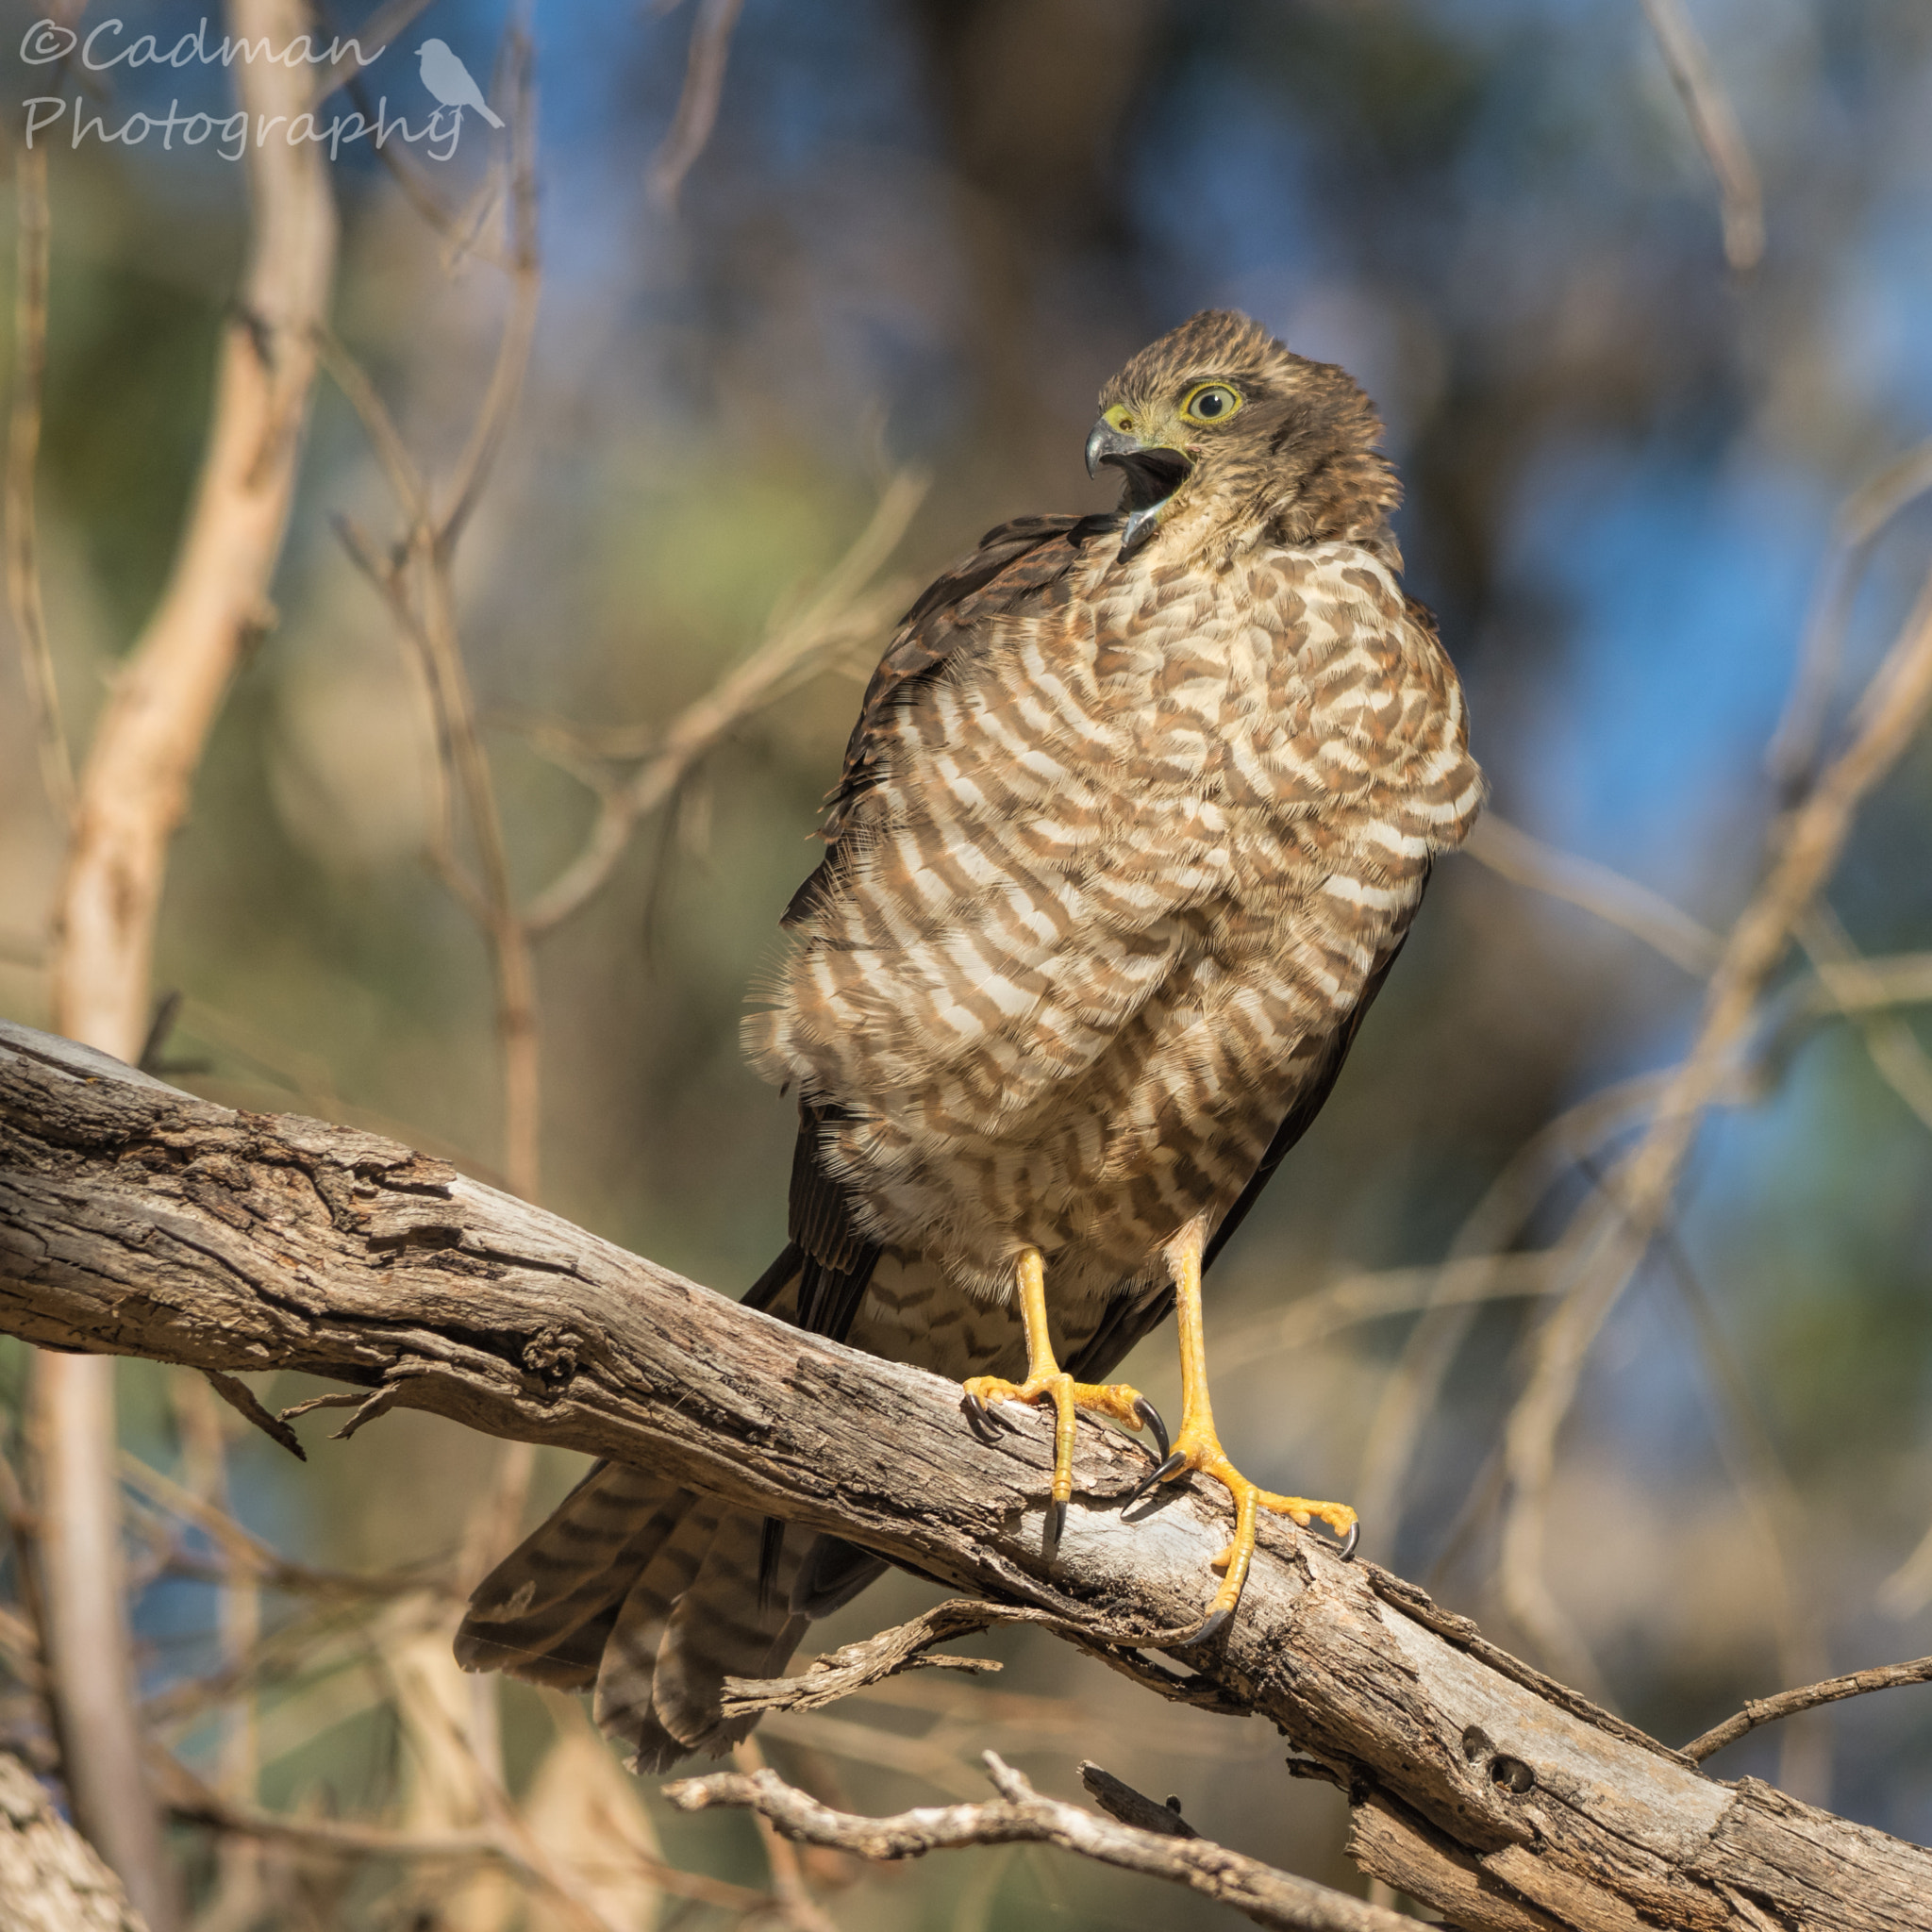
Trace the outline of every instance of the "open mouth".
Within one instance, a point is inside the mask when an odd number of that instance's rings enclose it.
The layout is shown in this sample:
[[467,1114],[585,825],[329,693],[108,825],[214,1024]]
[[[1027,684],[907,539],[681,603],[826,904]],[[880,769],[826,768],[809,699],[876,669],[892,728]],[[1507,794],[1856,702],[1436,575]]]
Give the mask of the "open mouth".
[[1152,447],[1144,449],[1110,452],[1101,457],[1100,462],[1119,468],[1124,475],[1125,486],[1121,508],[1131,514],[1154,508],[1166,501],[1188,476],[1193,465],[1182,452],[1163,447]]
[[1109,451],[1098,459],[1103,463],[1118,467],[1124,474],[1125,484],[1120,508],[1125,515],[1119,556],[1126,558],[1157,531],[1159,509],[1186,479],[1193,467],[1190,458],[1178,451],[1163,447]]

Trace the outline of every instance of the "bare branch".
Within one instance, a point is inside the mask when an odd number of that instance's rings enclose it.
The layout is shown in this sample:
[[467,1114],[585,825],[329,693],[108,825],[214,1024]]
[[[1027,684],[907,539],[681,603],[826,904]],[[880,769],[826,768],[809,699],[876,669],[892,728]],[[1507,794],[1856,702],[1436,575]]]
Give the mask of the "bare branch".
[[1272,1519],[1264,1527],[1240,1615],[1214,1644],[1174,1659],[1125,1647],[1123,1636],[1180,1630],[1205,1610],[1230,1509],[1218,1487],[1191,1482],[1124,1517],[1121,1498],[1145,1470],[1145,1452],[1100,1429],[1080,1434],[1068,1524],[1051,1552],[1043,1548],[1053,1427],[1037,1416],[985,1444],[964,1425],[957,1384],[835,1344],[708,1293],[560,1220],[371,1135],[291,1117],[228,1114],[71,1042],[0,1024],[0,1328],[34,1341],[241,1372],[274,1367],[325,1374],[501,1437],[545,1441],[648,1467],[742,1507],[849,1538],[966,1591],[1047,1613],[1139,1682],[1174,1700],[1256,1713],[1288,1733],[1300,1758],[1350,1791],[1373,1873],[1479,1925],[1627,1924],[1640,1912],[1682,1932],[1726,1923],[1727,1887],[1817,1932],[1870,1932],[1932,1896],[1932,1854],[1793,1803],[1761,1786],[1715,1784],[1680,1757],[1503,1652],[1412,1587]]
[[22,656],[23,671],[32,708],[44,790],[64,833],[74,812],[74,774],[45,625],[39,559],[35,481],[41,436],[45,367],[50,236],[45,148],[23,146],[15,155],[17,218],[13,372],[5,486],[6,575],[8,603]]
[[651,161],[645,179],[650,197],[663,209],[675,210],[682,182],[710,139],[719,108],[732,37],[743,0],[699,0],[690,41],[686,78],[671,128]]
[[1707,54],[1682,0],[1641,0],[1673,81],[1684,101],[1695,133],[1718,181],[1724,250],[1729,268],[1740,275],[1752,271],[1761,259],[1766,240],[1762,192],[1758,175],[1730,104],[1715,75]]
[[1901,1002],[1886,996],[1901,983],[1897,974],[1890,983],[1876,976],[1859,954],[1828,906],[1816,905],[1799,931],[1800,940],[1817,971],[1821,996],[1849,1019],[1862,1040],[1874,1067],[1904,1104],[1925,1125],[1932,1128],[1932,1064],[1907,1022],[1892,1008]]
[[1893,1618],[1902,1619],[1915,1615],[1932,1601],[1932,1527],[1903,1564],[1880,1585],[1875,1598],[1879,1607]]
[[1753,1019],[1760,995],[1844,849],[1860,803],[1895,765],[1932,708],[1932,575],[1928,575],[1919,599],[1853,715],[1850,740],[1803,804],[1773,830],[1768,875],[1727,936],[1690,1054],[1673,1073],[1644,1138],[1612,1175],[1605,1196],[1587,1203],[1564,1239],[1569,1259],[1564,1298],[1539,1334],[1532,1374],[1507,1422],[1503,1451],[1511,1491],[1503,1541],[1501,1584],[1510,1613],[1554,1657],[1576,1655],[1567,1624],[1542,1576],[1543,1527],[1557,1433],[1572,1406],[1585,1356],[1668,1212],[1680,1171],[1705,1110],[1719,1098]]
[[35,1932],[149,1932],[146,1923],[128,1902],[120,1883],[77,1832],[61,1819],[44,1790],[17,1758],[0,1753],[0,1924]]
[[310,79],[307,108],[318,107],[330,93],[358,74],[361,66],[369,64],[430,5],[430,0],[389,0],[375,8],[350,34],[335,36],[334,43],[339,49],[330,59],[317,66]]
[[695,1811],[722,1806],[752,1809],[789,1838],[879,1861],[919,1857],[937,1850],[1023,1842],[1051,1844],[1109,1865],[1183,1885],[1282,1932],[1408,1932],[1414,1922],[1198,1839],[1185,1840],[1127,1825],[1038,1793],[1026,1779],[990,1751],[983,1757],[999,1800],[916,1809],[882,1819],[835,1812],[767,1770],[691,1779],[665,1787],[665,1796],[681,1810]]
[[1744,1708],[1683,1746],[1685,1755],[1700,1762],[1760,1726],[1837,1701],[1874,1691],[1907,1685],[1932,1682],[1932,1656],[1905,1663],[1852,1673],[1747,1704]]
[[[460,642],[452,574],[455,549],[489,479],[523,386],[534,333],[541,281],[535,225],[534,97],[529,44],[514,28],[508,40],[512,86],[511,306],[488,386],[470,434],[448,506],[440,515],[375,389],[340,342],[318,330],[316,349],[361,419],[405,513],[406,530],[391,561],[384,562],[351,524],[339,525],[352,555],[376,586],[422,665],[438,726],[438,807],[429,857],[440,874],[483,930],[493,959],[502,1062],[505,1170],[513,1189],[533,1199],[541,1185],[541,1069],[536,980],[527,929],[517,913],[498,802]],[[482,882],[474,884],[456,854],[450,802],[458,791],[475,845]]]
[[1819,984],[1812,996],[1813,1010],[1854,1014],[1886,1007],[1932,1003],[1932,953],[1860,957],[1853,973],[1843,974],[1831,964],[1818,967]]
[[1842,654],[1845,630],[1863,568],[1874,542],[1892,518],[1932,488],[1932,439],[1916,445],[1847,497],[1835,521],[1830,553],[1821,574],[1806,625],[1797,667],[1782,716],[1765,754],[1765,769],[1790,803],[1807,787],[1813,771],[1832,688]]
[[892,583],[865,589],[868,581],[899,542],[926,491],[926,479],[908,470],[891,479],[869,524],[803,610],[774,627],[757,650],[676,719],[639,771],[604,795],[597,820],[582,852],[525,909],[524,924],[533,938],[548,933],[586,905],[608,880],[639,821],[669,801],[702,758],[746,718],[812,675],[842,648],[875,636],[895,612],[903,591]]
[[[776,1919],[796,1932],[837,1932],[832,1923],[812,1898],[806,1881],[803,1863],[791,1842],[762,1812],[754,1813],[772,1879],[773,1893],[777,1902]],[[742,1775],[774,1777],[755,1738],[745,1738],[733,1746],[731,1757]]]
[[[225,1802],[175,1767],[181,1790],[170,1807],[175,1818],[220,1832],[295,1844],[345,1857],[390,1857],[412,1862],[492,1860],[502,1863],[538,1890],[555,1892],[557,1880],[544,1865],[531,1861],[525,1849],[489,1825],[431,1835],[326,1818],[304,1818]],[[668,1893],[742,1914],[771,1909],[771,1895],[677,1868],[625,1848],[625,1860],[644,1866],[652,1882]]]
[[512,89],[508,118],[511,125],[509,271],[512,287],[510,308],[485,396],[458,469],[458,480],[434,534],[439,560],[448,560],[487,484],[522,391],[534,338],[541,282],[536,219],[535,150],[536,100],[530,42],[520,28],[513,26],[508,36],[508,68]]
[[44,1676],[74,1818],[116,1872],[154,1932],[165,1932],[179,1923],[179,1904],[161,1840],[159,1818],[144,1774],[125,1590],[120,1500],[113,1461],[116,1432],[113,1363],[44,1356],[37,1365],[33,1392],[32,1442]]
[[1485,812],[1461,849],[1502,877],[1572,904],[1637,937],[1670,960],[1699,978],[1707,977],[1722,951],[1720,938],[1663,897],[1609,868],[1547,845],[1490,812]]
[[1503,1168],[1457,1230],[1424,1307],[1382,1391],[1365,1442],[1357,1492],[1364,1520],[1377,1525],[1382,1550],[1392,1555],[1404,1487],[1421,1432],[1481,1303],[1457,1291],[1469,1280],[1495,1282],[1504,1265],[1534,1266],[1540,1296],[1558,1285],[1560,1256],[1548,1252],[1533,1257],[1506,1255],[1548,1191],[1567,1169],[1641,1117],[1664,1090],[1660,1075],[1645,1075],[1609,1087],[1565,1110],[1524,1143]]
[[1073,1620],[1041,1609],[965,1600],[950,1600],[898,1626],[817,1657],[802,1676],[769,1679],[726,1678],[723,1710],[727,1719],[773,1710],[808,1710],[823,1707],[908,1669],[934,1668],[978,1673],[998,1671],[999,1664],[984,1659],[930,1657],[931,1645],[1008,1624],[1039,1624],[1086,1647],[1166,1648],[1183,1646],[1198,1632],[1201,1620],[1168,1630],[1100,1624],[1089,1619]]
[[[291,507],[315,363],[313,338],[325,314],[336,258],[336,224],[324,155],[312,142],[249,144],[251,247],[238,305],[223,334],[205,463],[167,588],[116,680],[85,767],[59,901],[52,977],[55,1024],[125,1059],[137,1055],[147,1025],[151,954],[169,842],[186,809],[190,785],[231,675],[249,643],[275,621],[268,596]],[[122,1597],[111,1370],[103,1362],[47,1358],[37,1370],[37,1399],[49,1459],[42,1479],[43,1517],[58,1531],[43,1541],[42,1576],[53,1699],[77,1820],[113,1864],[155,1932],[171,1932],[179,1916],[153,1796],[147,1791]],[[308,78],[278,62],[242,61],[236,71],[241,108],[264,125],[290,125],[302,110]],[[239,37],[287,47],[309,26],[301,0],[232,0],[230,18]]]

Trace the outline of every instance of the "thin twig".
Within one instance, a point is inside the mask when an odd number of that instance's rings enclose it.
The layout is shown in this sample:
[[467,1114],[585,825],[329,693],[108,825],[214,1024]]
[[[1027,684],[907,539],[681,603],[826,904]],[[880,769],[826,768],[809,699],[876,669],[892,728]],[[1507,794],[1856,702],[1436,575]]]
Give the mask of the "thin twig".
[[511,306],[485,396],[457,471],[458,480],[435,531],[440,561],[448,562],[486,486],[522,393],[534,337],[541,283],[537,234],[536,156],[536,96],[531,44],[520,27],[511,27],[507,40],[507,70],[512,92],[508,118],[511,125],[509,274],[512,285]]
[[[408,1862],[495,1860],[539,1890],[554,1891],[554,1884],[541,1865],[528,1861],[523,1849],[489,1826],[438,1833],[417,1833],[348,1821],[298,1817],[229,1803],[198,1790],[186,1791],[170,1806],[175,1819],[223,1832],[292,1843],[342,1856],[390,1857]],[[626,1849],[625,1861],[641,1866],[654,1884],[666,1892],[741,1914],[772,1909],[772,1895],[684,1870]]]
[[1236,1909],[1258,1924],[1291,1932],[1408,1932],[1413,1922],[1199,1839],[1187,1840],[1140,1829],[1038,1793],[1024,1777],[989,1751],[983,1758],[999,1800],[922,1808],[873,1819],[834,1810],[767,1772],[721,1774],[669,1785],[664,1794],[678,1808],[692,1812],[719,1806],[753,1809],[789,1838],[880,1861],[917,1857],[938,1850],[1026,1842],[1055,1845],[1106,1864],[1178,1883]]
[[667,211],[675,210],[682,183],[711,137],[719,108],[733,34],[743,0],[699,0],[690,41],[686,77],[671,127],[648,166],[645,184],[653,201]]
[[1800,808],[1773,827],[1768,875],[1731,930],[1710,984],[1691,1054],[1674,1069],[1643,1140],[1614,1174],[1607,1195],[1585,1204],[1563,1240],[1569,1259],[1565,1294],[1540,1334],[1530,1376],[1507,1421],[1503,1453],[1511,1491],[1504,1528],[1500,1581],[1511,1617],[1555,1657],[1574,1655],[1568,1625],[1542,1575],[1543,1536],[1557,1435],[1573,1404],[1585,1356],[1664,1219],[1703,1114],[1720,1096],[1752,1023],[1760,995],[1844,849],[1860,803],[1896,764],[1932,707],[1932,575],[1928,575],[1915,606],[1853,715],[1850,740]]
[[602,887],[625,849],[637,823],[671,799],[701,758],[749,716],[813,674],[842,647],[877,634],[903,592],[894,583],[861,589],[903,535],[927,488],[925,478],[906,471],[890,481],[870,522],[804,610],[774,629],[757,650],[676,719],[641,769],[605,794],[593,828],[578,856],[525,908],[524,924],[534,938],[549,933],[587,904]]
[[[1517,1150],[1465,1219],[1450,1245],[1420,1322],[1411,1330],[1382,1391],[1365,1440],[1357,1492],[1364,1521],[1385,1555],[1392,1557],[1400,1529],[1402,1492],[1423,1427],[1436,1407],[1440,1391],[1482,1304],[1456,1292],[1467,1271],[1495,1268],[1556,1181],[1579,1159],[1641,1117],[1664,1090],[1661,1077],[1652,1074],[1617,1084],[1563,1111]],[[1547,1294],[1559,1277],[1557,1255],[1507,1257],[1520,1265],[1534,1265],[1540,1294]]]
[[1641,0],[1672,78],[1685,103],[1694,132],[1715,175],[1719,188],[1724,251],[1730,269],[1740,275],[1750,273],[1761,259],[1765,243],[1765,220],[1760,179],[1730,104],[1716,77],[1708,55],[1681,0]]
[[1487,811],[1461,849],[1504,878],[1572,904],[1635,936],[1685,971],[1700,978],[1708,976],[1722,949],[1718,936],[1653,891],[1597,862],[1546,844]]
[[720,1709],[727,1720],[770,1711],[817,1709],[909,1669],[924,1667],[982,1672],[997,1670],[999,1666],[982,1659],[935,1658],[924,1655],[935,1644],[1008,1624],[1041,1624],[1093,1651],[1103,1648],[1162,1648],[1185,1644],[1199,1624],[1169,1630],[1148,1630],[1066,1618],[1042,1609],[952,1598],[903,1624],[817,1657],[802,1675],[773,1679],[726,1678]]
[[1684,1754],[1700,1763],[1757,1727],[1824,1705],[1877,1690],[1911,1684],[1932,1682],[1932,1656],[1908,1662],[1853,1673],[1748,1703],[1744,1708],[1683,1746]]
[[[509,63],[512,85],[512,302],[490,378],[444,511],[433,511],[429,491],[375,388],[339,341],[318,331],[317,351],[360,418],[406,516],[407,529],[391,560],[380,559],[352,524],[338,523],[351,554],[377,587],[423,668],[438,726],[438,807],[430,846],[431,862],[483,931],[492,954],[502,1068],[505,1168],[512,1190],[534,1200],[541,1188],[541,1064],[536,982],[527,929],[517,914],[500,808],[460,642],[452,574],[455,549],[491,475],[524,385],[541,286],[535,228],[534,135],[535,96],[529,43],[520,30],[511,29]],[[476,852],[481,882],[473,881],[457,856],[450,813],[459,791]]]
[[[171,1377],[171,1392],[182,1442],[186,1492],[210,1518],[227,1521],[228,1484],[221,1404],[208,1382],[192,1376]],[[215,1894],[203,1911],[197,1932],[219,1932],[222,1926],[247,1927],[259,1917],[263,1902],[263,1849],[256,1843],[226,1839],[217,1849]],[[259,1758],[257,1701],[250,1690],[219,1713],[221,1734],[217,1753],[216,1784],[225,1796],[235,1802],[251,1805],[257,1796]],[[218,1641],[224,1667],[234,1668],[257,1647],[263,1633],[258,1578],[242,1565],[223,1580],[218,1595]]]
[[1876,1604],[1888,1615],[1900,1620],[1915,1615],[1932,1601],[1932,1527],[1903,1564],[1882,1582],[1875,1595]]
[[1812,774],[1851,611],[1865,563],[1878,536],[1895,516],[1932,488],[1932,440],[1924,441],[1898,458],[1847,497],[1835,519],[1830,548],[1807,616],[1798,664],[1783,713],[1765,753],[1765,769],[1789,804],[1796,801]]
[[1470,1311],[1498,1302],[1538,1299],[1550,1291],[1551,1257],[1539,1251],[1479,1254],[1437,1264],[1353,1273],[1294,1301],[1278,1313],[1263,1316],[1216,1336],[1217,1350],[1229,1365],[1222,1373],[1239,1373],[1277,1353],[1315,1346],[1348,1329],[1397,1316],[1447,1307]]
[[[836,1932],[836,1927],[811,1896],[798,1852],[761,1811],[754,1814],[771,1876],[773,1896],[779,1902],[775,1917],[797,1932]],[[772,1774],[756,1738],[742,1739],[733,1747],[732,1759],[741,1774],[754,1776]]]
[[[1803,1504],[1753,1398],[1750,1386],[1681,1241],[1667,1228],[1660,1245],[1691,1322],[1707,1379],[1715,1398],[1714,1435],[1741,1507],[1768,1558],[1772,1584],[1768,1612],[1783,1675],[1807,1677],[1829,1665],[1829,1656],[1821,1616],[1807,1603],[1797,1578],[1807,1572],[1800,1557],[1804,1528]],[[1829,1734],[1802,1724],[1786,1732],[1779,1765],[1779,1787],[1804,1802],[1823,1804],[1829,1796],[1831,1766]]]
[[1893,1009],[1900,1001],[1886,998],[1887,983],[1873,973],[1827,906],[1816,905],[1800,929],[1800,940],[1818,974],[1820,993],[1849,1020],[1863,1041],[1872,1064],[1902,1102],[1925,1125],[1932,1128],[1932,1063],[1908,1023]]
[[20,148],[15,157],[17,217],[14,352],[5,491],[7,590],[32,711],[43,786],[62,832],[72,824],[75,797],[75,778],[44,618],[39,557],[35,481],[41,436],[45,369],[50,235],[45,148]]
[[246,1576],[266,1587],[297,1594],[347,1601],[384,1600],[406,1594],[429,1593],[454,1603],[463,1601],[464,1592],[429,1575],[364,1575],[313,1568],[290,1561],[233,1519],[225,1508],[175,1481],[130,1453],[123,1451],[117,1468],[123,1480],[161,1508],[195,1525],[221,1548],[226,1560],[226,1574]]
[[[375,8],[349,34],[335,34],[332,42],[338,49],[332,58],[317,66],[309,84],[308,107],[319,107],[328,94],[359,74],[362,67],[372,64],[429,4],[431,0],[390,0]],[[326,25],[327,9],[317,8]]]

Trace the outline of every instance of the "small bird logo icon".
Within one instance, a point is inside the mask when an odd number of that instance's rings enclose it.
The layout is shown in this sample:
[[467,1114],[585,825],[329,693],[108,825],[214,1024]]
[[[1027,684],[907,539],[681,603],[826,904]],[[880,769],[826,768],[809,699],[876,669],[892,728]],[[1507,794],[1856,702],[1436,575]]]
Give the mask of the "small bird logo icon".
[[427,91],[442,105],[459,109],[472,107],[494,128],[501,128],[505,123],[486,103],[477,84],[463,62],[441,38],[430,38],[419,47],[420,76]]

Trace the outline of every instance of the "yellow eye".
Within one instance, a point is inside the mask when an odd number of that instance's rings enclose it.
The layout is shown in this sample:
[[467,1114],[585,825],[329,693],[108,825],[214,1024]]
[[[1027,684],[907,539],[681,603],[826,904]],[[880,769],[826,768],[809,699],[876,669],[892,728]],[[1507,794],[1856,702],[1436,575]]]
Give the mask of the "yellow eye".
[[1198,387],[1188,395],[1182,407],[1182,413],[1188,420],[1207,424],[1222,422],[1234,414],[1241,406],[1241,397],[1228,384],[1209,383]]

